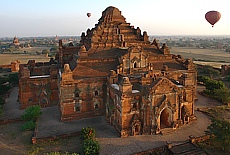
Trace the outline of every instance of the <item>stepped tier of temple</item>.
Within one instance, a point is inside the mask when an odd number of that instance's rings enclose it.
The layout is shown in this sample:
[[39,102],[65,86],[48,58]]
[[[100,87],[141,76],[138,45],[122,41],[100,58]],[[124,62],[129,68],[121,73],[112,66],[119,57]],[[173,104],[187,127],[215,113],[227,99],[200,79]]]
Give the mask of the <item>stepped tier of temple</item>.
[[92,52],[118,47],[128,47],[132,45],[136,45],[149,44],[148,36],[146,32],[144,32],[142,36],[141,31],[139,27],[135,28],[125,21],[125,18],[121,15],[121,11],[120,11],[116,8],[111,6],[107,8],[107,9],[103,11],[102,16],[99,20],[98,24],[96,24],[94,28],[90,29],[87,30],[86,34],[82,32],[81,39],[81,43],[85,45],[86,49],[90,51],[88,52]]

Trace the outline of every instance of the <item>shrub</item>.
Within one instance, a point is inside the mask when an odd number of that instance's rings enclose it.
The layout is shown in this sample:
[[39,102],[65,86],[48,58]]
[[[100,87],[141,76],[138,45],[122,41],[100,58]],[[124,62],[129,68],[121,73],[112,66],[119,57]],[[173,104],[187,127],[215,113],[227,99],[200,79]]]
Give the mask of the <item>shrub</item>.
[[90,139],[86,139],[88,140],[84,140],[83,143],[83,151],[85,155],[98,155],[99,153],[100,148],[99,145],[98,141]]
[[37,117],[38,118],[41,114],[42,116],[41,107],[37,105],[33,106],[31,106],[25,110],[24,114],[21,116],[21,119],[25,121],[36,121]]
[[84,128],[82,128],[81,134],[83,139],[86,140],[90,139],[94,139],[95,137],[95,129],[88,127]]
[[24,131],[34,130],[35,128],[36,123],[35,122],[30,120],[31,121],[28,121],[24,124],[21,126],[21,130]]
[[95,155],[99,154],[99,151],[100,149],[98,141],[95,140],[95,129],[88,127],[84,128],[83,127],[81,133],[83,140],[83,151],[85,155]]

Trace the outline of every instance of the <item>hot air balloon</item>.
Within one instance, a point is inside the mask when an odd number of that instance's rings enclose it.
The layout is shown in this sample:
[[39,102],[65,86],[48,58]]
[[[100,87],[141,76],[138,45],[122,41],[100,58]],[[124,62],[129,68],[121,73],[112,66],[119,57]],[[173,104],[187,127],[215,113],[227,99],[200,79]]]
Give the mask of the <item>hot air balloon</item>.
[[91,13],[87,13],[87,16],[90,17],[91,15]]
[[210,11],[205,14],[205,18],[212,26],[213,27],[215,23],[217,23],[221,17],[221,14],[217,11]]

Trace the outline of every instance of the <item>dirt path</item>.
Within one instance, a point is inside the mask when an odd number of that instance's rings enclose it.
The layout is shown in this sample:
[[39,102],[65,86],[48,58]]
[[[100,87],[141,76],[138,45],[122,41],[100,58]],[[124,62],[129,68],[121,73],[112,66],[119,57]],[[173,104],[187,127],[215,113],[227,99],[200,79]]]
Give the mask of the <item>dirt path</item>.
[[27,151],[22,149],[22,146],[18,145],[12,145],[14,146],[7,144],[9,143],[5,143],[0,140],[0,154],[3,155],[26,155],[27,153]]
[[222,105],[223,104],[218,101],[205,97],[199,94],[198,92],[202,92],[205,88],[205,86],[197,85],[197,96],[198,100],[196,101],[195,102],[195,110],[197,110],[197,108],[202,109],[204,109],[210,107]]
[[[23,122],[16,122],[18,123],[14,123],[0,126],[0,154],[3,155],[24,155],[28,154],[27,150],[23,144],[21,138],[23,138],[22,133],[21,135],[20,127],[22,123]],[[9,98],[6,99],[6,102],[3,107],[4,111],[3,115],[0,118],[1,119],[3,120],[19,118],[23,112],[23,111],[19,109],[19,104],[17,101],[18,93],[18,89],[16,86],[12,91],[9,97]]]

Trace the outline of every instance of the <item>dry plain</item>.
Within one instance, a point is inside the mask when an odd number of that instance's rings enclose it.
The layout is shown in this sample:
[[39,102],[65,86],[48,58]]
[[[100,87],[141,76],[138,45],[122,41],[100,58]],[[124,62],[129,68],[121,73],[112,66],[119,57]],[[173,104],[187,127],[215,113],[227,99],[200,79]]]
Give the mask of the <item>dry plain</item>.
[[186,47],[172,47],[171,49],[171,53],[177,55],[179,54],[183,56],[181,57],[188,58],[198,60],[200,61],[193,61],[198,64],[203,64],[210,65],[215,67],[220,68],[221,65],[228,64],[226,65],[230,64],[230,53],[225,52],[223,49],[205,49]]
[[29,61],[27,60],[35,60],[37,62],[47,62],[51,59],[50,58],[45,56],[46,55],[36,55],[20,54],[0,54],[0,65],[3,65],[10,64],[12,61],[19,60],[21,64],[25,64]]

